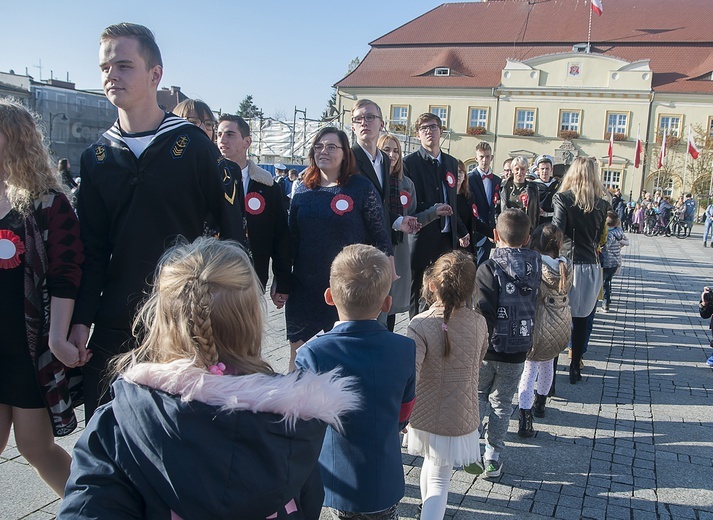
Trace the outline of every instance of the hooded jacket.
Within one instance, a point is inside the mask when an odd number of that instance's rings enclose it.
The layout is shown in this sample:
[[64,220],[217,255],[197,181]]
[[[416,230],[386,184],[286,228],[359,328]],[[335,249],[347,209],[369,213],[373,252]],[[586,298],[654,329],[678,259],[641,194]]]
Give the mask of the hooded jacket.
[[74,449],[71,473],[58,519],[255,519],[315,519],[319,517],[324,494],[317,463],[327,423],[341,429],[340,415],[356,408],[358,398],[351,389],[353,382],[350,378],[337,379],[334,371],[322,375],[293,373],[286,376],[259,374],[241,376],[213,375],[182,360],[167,364],[139,364],[128,371],[113,386],[114,400],[97,411]]
[[[567,345],[571,336],[571,311],[569,305],[569,292],[571,288],[573,279],[571,262],[563,257],[555,259],[546,255],[542,255],[542,278],[538,300],[538,304],[533,335],[533,347],[526,359],[534,361],[546,361],[555,358]],[[568,268],[563,290],[559,291],[561,278],[559,268],[561,261]]]
[[488,326],[490,341],[484,360],[512,363],[521,363],[525,361],[527,352],[508,354],[495,351],[492,342],[493,334],[498,318],[499,294],[501,290],[506,290],[499,283],[495,273],[496,268],[501,268],[509,282],[513,284],[519,294],[524,297],[537,299],[541,278],[541,261],[540,254],[530,249],[503,247],[497,247],[493,253],[492,257],[481,265],[478,269],[476,277],[476,305],[485,318]]

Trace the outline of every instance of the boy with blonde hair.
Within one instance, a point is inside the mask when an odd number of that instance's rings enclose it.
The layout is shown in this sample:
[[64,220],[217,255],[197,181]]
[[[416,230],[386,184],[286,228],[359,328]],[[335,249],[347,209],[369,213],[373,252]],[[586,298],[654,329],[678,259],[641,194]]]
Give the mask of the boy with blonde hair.
[[355,376],[362,397],[360,409],[343,418],[343,433],[328,427],[319,460],[325,495],[324,505],[330,508],[334,518],[352,518],[356,514],[365,519],[398,519],[397,506],[405,491],[399,436],[409,417],[415,400],[415,345],[413,340],[390,332],[375,320],[381,311],[388,312],[391,304],[390,290],[392,267],[385,254],[371,246],[357,244],[348,246],[335,258],[330,271],[330,286],[325,293],[325,302],[336,307],[340,319],[330,332],[319,334],[297,350],[296,367],[322,374],[340,366],[343,376]]

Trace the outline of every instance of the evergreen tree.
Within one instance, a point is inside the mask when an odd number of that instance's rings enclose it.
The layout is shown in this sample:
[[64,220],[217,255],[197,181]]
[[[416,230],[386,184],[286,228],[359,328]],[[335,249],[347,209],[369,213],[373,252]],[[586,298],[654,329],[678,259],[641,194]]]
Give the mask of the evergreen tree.
[[254,104],[252,95],[246,95],[246,97],[242,100],[236,113],[236,115],[240,116],[247,120],[262,117],[263,113],[258,107]]

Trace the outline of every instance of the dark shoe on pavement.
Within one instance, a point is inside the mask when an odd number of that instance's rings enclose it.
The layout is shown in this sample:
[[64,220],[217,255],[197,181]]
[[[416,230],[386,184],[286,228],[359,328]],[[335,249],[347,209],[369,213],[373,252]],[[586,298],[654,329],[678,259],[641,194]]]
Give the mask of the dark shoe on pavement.
[[532,411],[529,409],[519,409],[519,423],[518,436],[523,437],[530,437],[534,436],[535,432],[533,426]]
[[540,418],[545,416],[545,413],[547,396],[541,395],[536,393],[534,406],[533,407],[533,416]]

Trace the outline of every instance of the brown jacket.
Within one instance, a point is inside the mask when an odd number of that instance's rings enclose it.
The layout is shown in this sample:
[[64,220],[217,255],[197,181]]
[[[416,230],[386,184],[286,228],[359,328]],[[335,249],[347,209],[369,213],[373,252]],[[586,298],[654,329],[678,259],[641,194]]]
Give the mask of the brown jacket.
[[538,299],[538,304],[533,333],[533,346],[526,359],[534,361],[545,361],[553,359],[567,346],[571,336],[571,313],[569,305],[569,292],[573,281],[572,265],[569,260],[563,259],[566,263],[568,273],[563,291],[559,291],[560,273],[551,267],[543,260],[542,267],[542,279]]
[[408,327],[407,335],[415,341],[417,346],[416,365],[417,376],[416,401],[410,420],[411,425],[416,429],[444,436],[461,436],[475,431],[479,425],[478,400],[478,379],[480,366],[488,346],[488,330],[486,321],[477,311],[464,307],[455,310],[447,325],[451,348],[449,356],[444,358],[443,306],[435,305],[428,310],[414,317]]

